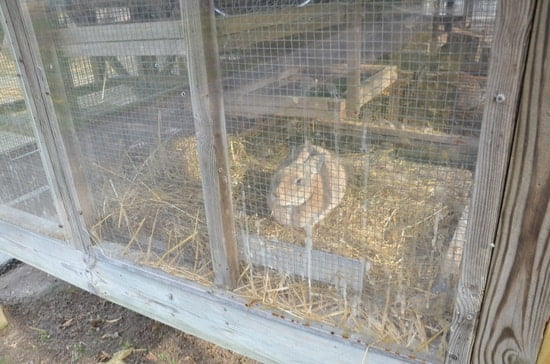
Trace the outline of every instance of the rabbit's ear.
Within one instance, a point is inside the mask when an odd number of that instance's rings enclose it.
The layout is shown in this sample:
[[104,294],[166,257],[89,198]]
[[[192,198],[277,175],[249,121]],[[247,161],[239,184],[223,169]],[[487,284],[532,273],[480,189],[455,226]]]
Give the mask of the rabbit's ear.
[[301,164],[306,163],[306,161],[310,158],[311,154],[309,150],[306,146],[301,146],[300,148],[294,151],[295,155],[294,153],[292,160],[294,161],[293,163]]
[[323,167],[325,160],[325,155],[323,154],[312,155],[308,160],[309,171],[313,174],[319,174]]
[[295,158],[297,154],[297,148],[294,144],[291,148],[290,155],[291,159],[294,160],[295,160]]

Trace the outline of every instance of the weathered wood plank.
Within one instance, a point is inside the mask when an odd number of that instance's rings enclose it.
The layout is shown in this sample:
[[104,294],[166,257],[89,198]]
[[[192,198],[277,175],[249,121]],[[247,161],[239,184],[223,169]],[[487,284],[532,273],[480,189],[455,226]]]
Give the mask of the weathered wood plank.
[[[283,71],[272,76],[268,77],[262,78],[258,80],[241,85],[236,89],[231,91],[234,96],[241,95],[243,96],[249,93],[253,92],[270,85],[275,83],[279,84],[282,82],[284,83],[286,79],[296,74],[300,71],[300,67],[289,67]],[[228,92],[225,92],[224,95],[228,95]]]
[[237,241],[233,214],[227,140],[221,75],[214,18],[214,7],[212,1],[180,0],[187,44],[190,89],[202,182],[211,253],[215,275],[215,284],[233,289],[237,282],[239,271]]
[[523,82],[510,165],[508,171],[503,204],[500,214],[500,222],[491,265],[491,270],[479,322],[472,358],[473,363],[496,363],[501,362],[532,363],[536,361],[545,328],[550,319],[550,152],[549,144],[550,134],[550,1],[540,0],[525,2],[525,9],[534,10],[534,19],[530,40],[525,45],[529,49]]
[[182,39],[159,39],[157,40],[139,40],[120,42],[91,43],[73,44],[61,47],[65,56],[153,56],[185,55],[185,47]]
[[164,21],[138,23],[132,23],[101,25],[86,26],[82,27],[74,26],[57,30],[56,35],[59,41],[64,45],[88,45],[92,43],[103,43],[116,42],[125,43],[130,41],[171,40],[182,40],[183,36],[183,31],[181,21],[174,20]]
[[[111,250],[101,245],[93,247],[97,259],[93,266],[85,267],[86,255],[58,240],[41,236],[7,223],[0,221],[0,250],[39,269],[104,298],[176,328],[265,363],[351,363],[388,364],[411,363],[409,360],[358,343],[353,338],[343,339],[338,328],[308,327],[273,316],[271,312],[245,306],[244,302],[214,287],[205,287],[176,278],[160,271],[137,266],[133,263],[116,260],[109,257]],[[330,335],[332,329],[337,335]]]
[[[431,156],[430,160],[464,160],[464,162],[473,163],[477,154],[479,141],[478,139],[474,137],[455,135],[438,134],[424,133],[424,132],[406,129],[400,129],[398,125],[395,127],[376,125],[369,123],[365,124],[351,119],[341,119],[339,122],[344,125],[362,130],[366,127],[367,131],[367,139],[373,143],[381,141],[392,143],[410,150],[417,150],[420,152],[425,152]],[[432,155],[432,147],[439,155]]]
[[[181,21],[175,20],[167,20],[165,21],[113,24],[80,27],[74,26],[60,29],[55,33],[63,45],[74,45],[96,43],[140,41],[171,39],[183,39],[183,31]],[[280,9],[262,13],[216,18],[217,35],[226,35],[237,33],[251,32],[259,28],[283,25],[294,23],[306,24],[316,19],[338,14],[344,14],[345,5],[340,4],[318,4],[301,8],[292,8],[292,11]]]
[[[117,24],[64,28],[56,31],[56,35],[65,56],[96,56],[185,55],[185,50],[181,21],[160,21],[156,22],[121,24]],[[220,47],[227,50],[250,47],[254,43],[274,40],[301,33],[342,23],[345,18],[345,6],[340,4],[318,4],[301,8],[292,8],[292,11],[280,9],[269,12],[250,15],[223,17],[216,20]]]
[[236,33],[242,33],[257,30],[257,28],[279,26],[294,23],[299,23],[306,24],[321,18],[326,18],[328,14],[333,18],[328,22],[326,26],[330,26],[336,21],[343,21],[348,5],[340,2],[335,4],[311,4],[305,7],[295,7],[283,9],[275,9],[271,11],[259,12],[251,14],[230,16],[216,19],[216,26],[219,35],[226,35]]
[[397,81],[398,75],[396,66],[386,66],[365,81],[361,83],[359,89],[360,105],[363,105],[369,102],[373,99],[381,94],[385,90],[390,87],[393,83]]
[[[500,219],[499,213],[504,192],[504,183],[507,172],[521,86],[527,51],[527,46],[531,28],[536,0],[504,0],[499,3],[496,19],[496,25],[486,94],[489,99],[484,114],[480,138],[479,153],[466,236],[467,241],[464,247],[461,271],[446,363],[463,363],[470,362],[474,336],[486,283],[489,264]],[[492,333],[484,332],[488,339],[499,337]]]
[[[282,72],[278,75],[247,84],[237,90],[224,93],[225,101],[225,109],[228,114],[253,118],[265,115],[274,115],[288,117],[302,117],[313,118],[331,122],[344,117],[347,101],[330,97],[304,96],[291,96],[252,94],[248,93],[277,82],[284,82],[285,78],[297,73],[299,69],[292,67]],[[397,71],[395,66],[361,65],[356,67],[359,72],[376,72],[362,84],[356,79],[359,102],[367,103],[392,85],[397,79]],[[336,75],[346,75],[346,65],[339,65],[324,69],[324,71]],[[314,87],[316,83],[308,84],[304,81],[303,93]]]
[[257,43],[263,42],[267,42],[288,37],[294,35],[309,32],[343,23],[345,18],[343,14],[337,13],[333,15],[328,13],[321,16],[310,19],[302,23],[298,22],[287,22],[273,26],[268,26],[249,30],[241,33],[220,35],[219,40],[220,49],[225,51],[235,49],[241,49],[248,48]]
[[[15,57],[26,95],[26,103],[33,120],[41,157],[49,185],[52,189],[57,212],[61,223],[68,228],[71,244],[87,252],[90,246],[90,239],[86,227],[85,217],[91,222],[93,211],[89,191],[79,162],[74,159],[79,156],[71,117],[66,105],[58,105],[67,101],[62,81],[56,79],[51,90],[48,84],[36,36],[34,31],[47,31],[43,28],[35,29],[29,14],[20,2],[1,0],[0,7]],[[43,44],[47,63],[55,70],[59,69],[52,48]],[[34,14],[44,14],[44,3],[33,3]],[[61,130],[58,120],[58,112],[64,124]],[[59,102],[55,110],[54,98]],[[73,155],[73,159],[68,158],[68,151]],[[84,210],[81,206],[79,197],[82,198]],[[65,141],[69,146],[66,150]],[[39,19],[43,23],[45,18]]]
[[253,118],[265,115],[273,115],[289,117],[314,118],[333,121],[343,116],[345,101],[327,97],[282,96],[276,95],[269,95],[249,94],[245,95],[232,93],[227,93],[225,107],[228,115],[235,115]]

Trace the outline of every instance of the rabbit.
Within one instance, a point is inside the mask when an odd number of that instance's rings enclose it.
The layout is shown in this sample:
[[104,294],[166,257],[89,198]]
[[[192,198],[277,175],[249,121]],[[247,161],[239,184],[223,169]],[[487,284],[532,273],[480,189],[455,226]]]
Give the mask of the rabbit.
[[297,228],[312,227],[326,216],[326,214],[339,204],[345,194],[346,186],[346,172],[342,164],[328,151],[318,146],[307,143],[302,146],[288,159],[284,161],[272,178],[271,189],[267,201],[275,220],[281,224]]

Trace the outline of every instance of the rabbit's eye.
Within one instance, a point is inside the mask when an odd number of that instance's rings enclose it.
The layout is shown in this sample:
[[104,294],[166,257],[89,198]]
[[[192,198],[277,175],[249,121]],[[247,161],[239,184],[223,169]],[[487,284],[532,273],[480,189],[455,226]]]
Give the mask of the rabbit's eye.
[[299,186],[303,185],[303,180],[302,178],[298,178],[295,180],[295,184]]

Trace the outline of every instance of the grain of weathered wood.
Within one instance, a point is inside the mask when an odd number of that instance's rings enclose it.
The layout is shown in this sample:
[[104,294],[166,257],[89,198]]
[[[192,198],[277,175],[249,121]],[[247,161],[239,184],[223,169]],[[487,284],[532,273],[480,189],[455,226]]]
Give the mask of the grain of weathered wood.
[[479,322],[472,358],[472,363],[534,363],[538,355],[544,331],[550,317],[550,102],[550,1],[538,0],[525,7],[534,10],[533,31],[527,43],[528,53],[510,164],[508,170],[504,199],[500,217],[500,222],[491,265],[491,269]]
[[82,266],[85,254],[66,245],[62,241],[37,235],[19,227],[0,221],[0,250],[41,270],[97,295],[178,329],[255,359],[263,363],[353,363],[390,364],[411,363],[407,359],[371,348],[366,349],[364,344],[359,344],[352,339],[343,339],[338,329],[335,335],[330,335],[330,329],[309,327],[272,315],[271,311],[259,310],[214,287],[205,287],[178,279],[163,272],[138,266],[133,262],[114,259],[109,256],[118,256],[124,246],[119,244],[93,246],[94,253],[97,257],[95,265],[88,267]]
[[214,6],[212,1],[181,0],[180,5],[183,12],[183,20],[187,45],[190,89],[202,182],[205,207],[215,279],[215,284],[234,289],[239,275],[238,254],[232,203],[227,140],[221,75],[214,18]]
[[[487,274],[493,246],[499,221],[506,174],[509,161],[522,77],[526,58],[528,42],[536,0],[504,0],[499,3],[496,19],[495,37],[492,46],[492,54],[486,94],[489,101],[485,108],[480,139],[480,146],[472,199],[461,270],[447,356],[446,363],[470,363],[474,335],[487,278]],[[493,332],[484,334],[492,336]]]
[[[57,212],[61,221],[68,229],[69,239],[74,246],[89,252],[90,240],[86,227],[85,218],[92,219],[93,210],[88,189],[77,161],[68,157],[68,152],[72,152],[74,157],[78,157],[79,153],[74,148],[76,144],[72,122],[65,103],[67,99],[64,91],[62,82],[58,79],[54,80],[51,88],[47,81],[44,64],[39,50],[34,28],[29,13],[24,9],[21,2],[2,0],[0,6],[6,25],[25,92],[27,107],[33,119],[42,161],[49,184],[52,189]],[[46,45],[42,45],[50,54],[51,58],[46,58],[46,62],[51,68],[59,69],[53,54],[54,50]],[[33,7],[39,15],[44,8],[44,3],[34,3]],[[66,149],[65,144],[67,140],[74,149]],[[45,18],[40,18],[38,23],[45,24]],[[81,206],[79,196],[84,204],[85,212]],[[62,121],[64,124],[61,129],[58,121]],[[73,171],[80,178],[75,179]],[[58,105],[54,104],[54,99],[58,101]],[[46,31],[41,27],[39,31]]]

